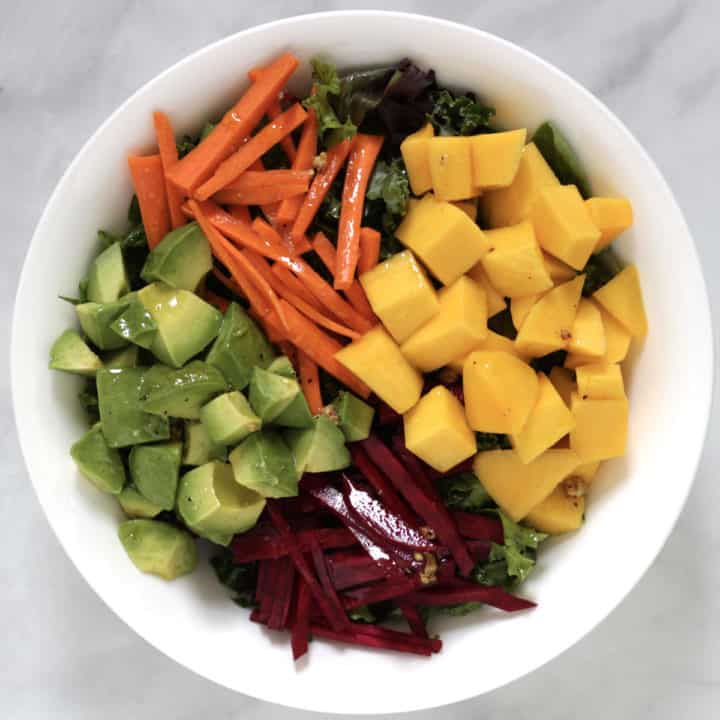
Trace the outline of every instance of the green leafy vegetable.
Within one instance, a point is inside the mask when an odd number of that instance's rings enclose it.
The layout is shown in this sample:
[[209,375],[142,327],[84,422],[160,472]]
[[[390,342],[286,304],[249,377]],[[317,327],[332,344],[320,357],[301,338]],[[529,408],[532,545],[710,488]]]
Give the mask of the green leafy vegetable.
[[78,398],[81,406],[86,413],[89,424],[92,425],[99,421],[99,407],[97,389],[96,384],[94,379],[88,379],[83,388],[78,394]]
[[401,216],[405,215],[410,192],[407,174],[403,161],[399,156],[388,162],[384,160],[379,160],[376,165],[368,187],[366,196],[368,200],[382,200],[385,204],[387,210],[391,215]]
[[535,144],[558,178],[563,185],[576,185],[582,196],[586,198],[591,195],[591,191],[589,181],[582,165],[576,153],[565,137],[554,123],[547,121],[538,128],[533,136],[532,140]]
[[209,121],[207,121],[203,127],[199,136],[198,142],[205,140],[215,128],[217,124]]
[[470,472],[466,472],[453,476],[441,478],[436,484],[437,489],[445,505],[450,509],[471,512],[475,512],[494,506],[494,503],[485,489],[475,474]]
[[509,308],[506,308],[487,320],[487,325],[489,329],[512,340],[516,339],[517,332],[512,320],[512,316]]
[[537,372],[541,372],[545,374],[549,374],[553,367],[559,366],[563,367],[565,360],[567,356],[567,352],[563,350],[559,350],[537,358],[533,358],[530,362],[530,366]]
[[482,608],[484,604],[480,602],[468,602],[464,603],[435,608],[437,614],[439,614],[456,617],[461,617],[478,610]]
[[476,432],[476,441],[478,453],[491,450],[508,450],[512,447],[507,435],[503,434]]
[[369,606],[365,605],[349,610],[347,613],[351,621],[369,624],[373,624],[377,622],[377,619]]
[[434,91],[431,95],[433,106],[427,117],[434,127],[436,134],[444,136],[465,135],[492,132],[491,121],[495,114],[495,109],[484,105],[477,100],[473,94],[455,95],[447,89]]
[[598,253],[591,256],[582,272],[586,275],[582,293],[586,297],[590,296],[603,286],[619,273],[623,267],[620,260],[612,248],[608,247]]
[[255,605],[254,595],[257,579],[257,563],[236,564],[233,559],[232,551],[228,548],[224,548],[219,554],[212,557],[210,561],[220,582],[233,592],[235,602],[242,607],[249,608]]

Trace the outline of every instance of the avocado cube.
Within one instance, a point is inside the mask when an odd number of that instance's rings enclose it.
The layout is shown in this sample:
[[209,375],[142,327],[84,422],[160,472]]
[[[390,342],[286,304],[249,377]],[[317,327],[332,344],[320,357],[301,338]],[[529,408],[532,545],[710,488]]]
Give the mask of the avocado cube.
[[69,329],[62,333],[53,344],[50,351],[50,359],[49,368],[85,376],[94,377],[97,370],[103,367],[103,362],[88,346],[76,330]]
[[130,518],[143,518],[150,519],[162,512],[163,508],[153,503],[146,498],[133,485],[127,485],[120,493],[117,497],[120,504],[125,514]]
[[132,448],[129,458],[129,464],[131,477],[139,492],[148,500],[166,510],[172,510],[175,505],[182,451],[180,443],[172,442],[154,445],[139,445]]
[[287,356],[284,355],[277,357],[265,368],[270,372],[289,378],[294,379],[297,377],[295,370],[290,360]]
[[348,442],[360,441],[368,438],[374,417],[374,409],[362,400],[351,393],[346,391],[341,391],[333,403],[334,408],[337,415],[340,428]]
[[219,396],[201,408],[201,420],[213,445],[234,445],[251,433],[260,429],[262,422],[258,416],[253,412],[246,398],[239,391],[233,391]]
[[110,325],[111,329],[119,336],[132,343],[146,349],[151,349],[157,330],[157,324],[149,312],[142,303],[135,299],[123,311]]
[[276,417],[273,422],[278,425],[291,428],[308,428],[312,426],[313,422],[313,417],[305,397],[300,388],[298,393],[291,402],[289,406]]
[[126,481],[126,474],[122,460],[118,451],[110,447],[102,431],[101,424],[97,423],[72,446],[70,453],[80,472],[101,491],[116,495],[120,493]]
[[255,491],[265,497],[290,497],[298,495],[298,483],[299,477],[291,451],[277,432],[264,430],[254,433],[244,440],[242,444],[230,453],[229,457],[237,483]]
[[234,390],[244,390],[250,381],[254,367],[267,368],[274,356],[272,347],[263,333],[254,322],[237,303],[231,303],[224,315],[219,335],[207,355],[207,361],[221,370]]
[[77,305],[76,310],[81,327],[92,343],[102,350],[111,350],[123,347],[127,344],[127,340],[116,333],[111,326],[114,321],[127,307],[129,303],[124,300],[103,304],[90,302]]
[[145,519],[133,519],[121,523],[118,532],[119,538],[130,559],[137,568],[143,572],[157,574],[168,581],[193,571],[197,564],[197,551],[194,539],[190,534],[172,525],[155,520]]
[[313,427],[302,430],[289,430],[284,433],[284,437],[293,455],[297,472],[300,476],[305,472],[326,472],[335,471],[349,467],[351,463],[350,454],[345,444],[345,437],[342,431],[326,415],[321,415],[313,419]]
[[254,367],[252,374],[249,392],[249,398],[251,406],[264,423],[273,421],[289,406],[301,391],[299,385],[296,380],[270,372],[259,367]]
[[227,449],[223,446],[214,445],[210,439],[204,425],[200,422],[185,421],[185,438],[182,465],[198,466],[202,465],[212,460],[218,460],[225,461],[227,458]]
[[129,291],[129,284],[120,244],[115,242],[98,255],[94,260],[89,271],[87,281],[87,297],[90,302],[103,303],[112,303]]
[[137,366],[138,358],[138,347],[135,345],[129,345],[124,348],[109,352],[103,355],[103,366],[108,369],[130,368]]
[[143,404],[146,393],[146,378],[147,368],[124,368],[126,369],[99,370],[96,377],[100,418],[102,422],[102,432],[110,447],[122,447],[170,439],[169,423],[166,417],[155,415],[144,411]]

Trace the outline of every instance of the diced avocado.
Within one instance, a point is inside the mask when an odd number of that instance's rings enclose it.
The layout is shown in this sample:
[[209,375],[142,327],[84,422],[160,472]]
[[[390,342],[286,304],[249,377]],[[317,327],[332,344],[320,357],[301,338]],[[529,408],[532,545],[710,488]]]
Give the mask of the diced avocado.
[[195,541],[190,534],[172,525],[160,521],[148,519],[132,519],[121,523],[118,532],[119,538],[129,557],[136,567],[143,572],[159,575],[168,581],[193,571],[197,564],[197,551]]
[[251,433],[255,432],[260,429],[262,423],[260,419],[253,411],[244,395],[237,391],[233,391],[219,396],[201,408],[201,419],[211,442],[215,445],[234,445]]
[[254,322],[237,303],[231,303],[224,315],[220,332],[207,357],[207,362],[219,368],[223,373],[233,389],[242,390],[248,385],[254,367],[267,368],[274,356],[272,347],[263,333]]
[[205,348],[217,335],[222,322],[221,313],[190,291],[172,288],[164,283],[152,283],[139,291],[137,295],[156,323],[158,328],[150,349],[161,362],[179,368]]
[[320,415],[313,419],[313,427],[302,430],[289,430],[284,432],[284,437],[293,454],[296,470],[300,476],[305,472],[326,472],[339,470],[350,466],[350,454],[345,445],[345,438],[343,432],[326,415]]
[[151,349],[157,330],[157,324],[152,316],[142,303],[137,299],[137,295],[133,293],[133,299],[118,317],[111,323],[110,327],[117,335],[134,344],[147,349]]
[[163,508],[153,503],[142,495],[133,485],[127,485],[120,493],[117,497],[120,504],[125,514],[131,518],[152,518],[162,512]]
[[129,283],[123,259],[120,243],[116,242],[107,248],[94,259],[87,277],[87,297],[90,302],[103,303],[112,303],[129,291]]
[[227,458],[227,448],[223,446],[218,446],[213,444],[210,439],[205,428],[201,422],[194,422],[186,421],[185,426],[185,438],[182,465],[199,466],[213,460],[225,461]]
[[147,282],[161,281],[172,287],[191,291],[195,291],[200,281],[212,268],[212,257],[208,241],[196,222],[191,222],[168,233],[149,255],[141,272],[141,278]]
[[108,350],[117,349],[126,345],[127,341],[111,328],[113,321],[128,307],[128,302],[124,300],[103,304],[91,302],[81,304],[76,306],[76,310],[81,327],[92,343],[102,350]]
[[189,419],[200,419],[200,408],[207,403],[211,398],[227,389],[227,383],[219,370],[205,362],[196,360],[179,369],[174,369],[164,365],[154,365],[147,371],[146,382],[146,392],[142,409],[154,414]]
[[103,434],[110,447],[120,447],[166,440],[170,438],[169,423],[166,417],[155,415],[144,411],[143,404],[147,392],[145,378],[148,368],[102,369],[97,372],[96,379],[98,395],[98,402]]
[[101,491],[112,494],[119,494],[124,486],[126,479],[125,469],[120,455],[118,451],[110,447],[104,436],[100,423],[97,423],[72,446],[70,453],[81,473]]
[[182,478],[178,494],[178,510],[181,517],[188,526],[199,534],[219,544],[227,545],[234,534],[244,532],[254,526],[265,505],[265,499],[257,493],[236,483],[231,466],[227,463],[211,462],[187,472]]
[[86,376],[94,376],[97,370],[103,367],[103,362],[89,347],[76,330],[65,330],[56,340],[51,347],[49,368]]
[[290,497],[297,496],[299,475],[296,470],[292,454],[278,432],[264,430],[253,434],[246,438],[241,445],[231,452],[229,457],[237,483],[257,492],[265,497]]
[[264,423],[271,422],[287,409],[300,391],[297,381],[265,370],[259,367],[253,368],[249,391],[249,398],[252,408]]
[[137,366],[138,358],[138,347],[135,345],[128,345],[127,347],[106,353],[103,357],[103,366],[108,369],[129,368]]
[[339,425],[347,441],[352,442],[368,439],[375,412],[373,408],[355,395],[346,391],[341,391],[333,402],[333,406],[338,418]]
[[270,372],[289,378],[295,379],[297,375],[293,366],[290,360],[287,356],[283,355],[275,358],[266,369]]
[[175,505],[182,451],[181,444],[176,442],[153,445],[140,445],[132,448],[129,458],[129,464],[131,477],[139,492],[148,500],[166,510],[172,510]]
[[[302,428],[307,428],[312,426],[312,414],[299,385],[297,383],[297,393],[288,406],[273,419],[274,423],[285,427]],[[297,376],[290,360],[285,356],[281,356],[273,360],[266,371],[297,382]]]

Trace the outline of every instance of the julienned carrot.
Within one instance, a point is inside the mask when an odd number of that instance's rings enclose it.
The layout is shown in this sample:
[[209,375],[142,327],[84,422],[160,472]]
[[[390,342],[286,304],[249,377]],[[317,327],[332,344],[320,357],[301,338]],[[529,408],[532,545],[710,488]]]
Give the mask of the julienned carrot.
[[344,164],[351,147],[352,141],[348,139],[335,146],[327,152],[324,165],[318,170],[302,205],[299,210],[292,228],[292,238],[299,238],[306,233],[336,177]]
[[284,238],[276,228],[261,218],[256,217],[252,224],[252,228],[260,237],[276,246],[284,247],[286,255],[295,256],[310,249],[309,242],[306,248],[297,243],[293,242],[289,237]]
[[307,355],[302,350],[298,350],[298,367],[301,386],[311,412],[314,416],[322,412],[323,403],[319,381],[318,365]]
[[170,220],[162,161],[160,155],[140,156],[130,155],[127,160],[135,192],[137,196],[143,225],[145,229],[149,248],[153,249],[170,230]]
[[222,297],[211,291],[207,290],[205,293],[205,300],[223,313],[227,310],[230,302],[227,298]]
[[297,349],[288,340],[283,340],[277,343],[281,351],[290,361],[293,367],[297,371],[298,364],[297,355]]
[[[297,157],[297,151],[292,137],[288,135],[281,140],[280,144],[286,156],[292,165]],[[277,96],[268,109],[268,115],[271,121],[281,115],[283,111]]]
[[335,289],[345,289],[351,285],[356,272],[360,248],[360,231],[367,187],[378,155],[383,143],[384,137],[357,133],[354,139],[348,162],[342,196],[337,245],[337,268],[335,274]]
[[250,135],[299,64],[298,59],[289,53],[284,53],[269,65],[265,67],[241,98],[226,114],[205,140],[178,162],[168,173],[169,180],[189,195],[203,182],[212,175],[220,163],[235,151],[243,138]]
[[239,296],[243,296],[242,288],[230,277],[226,276],[218,267],[214,267],[212,271],[213,275],[226,289]]
[[251,224],[252,220],[248,207],[243,205],[232,205],[229,210],[229,214],[234,218],[241,221],[249,226]]
[[[317,150],[317,130],[318,126],[315,111],[311,109],[308,113],[307,119],[303,127],[295,159],[292,166],[295,171],[311,171]],[[278,223],[287,224],[294,221],[302,204],[302,198],[295,196],[286,199],[282,202],[278,211]]]
[[283,265],[278,263],[274,263],[271,270],[286,287],[290,289],[293,293],[301,298],[318,310],[322,310],[323,306],[312,293],[309,292],[303,283],[298,280],[296,276],[292,273]]
[[152,114],[159,152],[166,177],[165,181],[169,213],[172,228],[180,227],[186,223],[186,219],[182,209],[183,197],[181,191],[167,180],[167,172],[178,160],[178,152],[173,129],[168,117],[164,112],[157,111]]
[[235,180],[257,160],[281,140],[302,124],[307,117],[307,113],[299,103],[295,104],[262,129],[219,165],[211,178],[197,188],[194,195],[197,199],[205,200]]
[[246,171],[235,181],[215,194],[213,198],[217,203],[226,204],[260,205],[283,200],[287,198],[305,193],[310,183],[311,177],[309,171],[277,170],[270,171]]
[[367,227],[363,227],[360,231],[360,249],[357,269],[359,274],[369,271],[377,265],[379,260],[381,239],[381,235],[377,230]]

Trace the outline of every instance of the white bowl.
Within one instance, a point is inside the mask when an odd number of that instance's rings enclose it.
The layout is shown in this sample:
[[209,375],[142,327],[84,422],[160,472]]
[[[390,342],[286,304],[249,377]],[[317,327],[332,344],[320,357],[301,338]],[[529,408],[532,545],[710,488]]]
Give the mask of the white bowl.
[[[12,387],[19,435],[32,482],[50,523],[72,561],[101,598],[142,637],[182,665],[226,687],[275,703],[326,712],[389,713],[439,706],[486,692],[517,678],[557,656],[604,619],[638,581],[665,542],[686,499],[700,455],[708,419],[713,368],[710,315],[700,265],[685,221],[659,171],[629,131],[597,99],[562,72],[518,47],[478,30],[427,17],[370,11],[310,15],[279,21],[237,34],[200,51],[167,70],[126,101],[87,142],[57,186],[37,228],[23,270],[16,303],[12,343]],[[84,418],[76,400],[77,379],[47,370],[48,348],[63,328],[76,324],[72,308],[56,299],[58,294],[72,294],[93,252],[97,228],[122,228],[131,191],[125,159],[128,152],[153,146],[151,112],[159,107],[169,112],[179,132],[194,131],[229,105],[246,85],[245,71],[288,48],[305,60],[319,52],[346,66],[372,66],[409,56],[422,66],[435,68],[441,83],[476,91],[497,107],[499,121],[506,126],[533,128],[548,117],[558,122],[581,154],[597,194],[622,194],[632,199],[636,224],[618,243],[621,254],[639,266],[650,323],[650,336],[634,362],[629,385],[631,408],[630,449],[626,458],[608,464],[593,489],[583,530],[542,550],[538,571],[521,592],[538,600],[539,608],[512,616],[488,610],[441,625],[444,650],[429,660],[314,642],[306,667],[294,667],[286,638],[265,632],[231,602],[204,562],[196,574],[171,583],[136,572],[115,536],[121,514],[114,499],[97,492],[77,475],[67,450],[84,429]],[[297,81],[307,82],[307,66]]]

